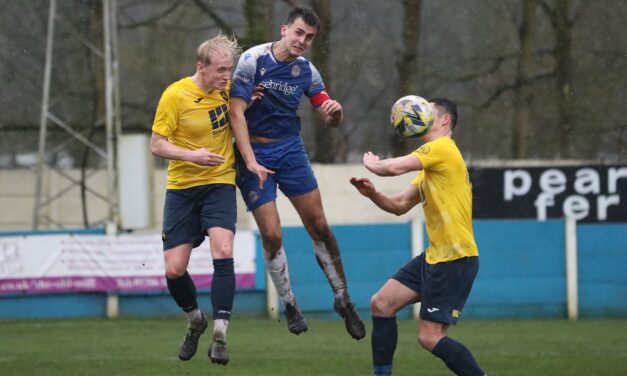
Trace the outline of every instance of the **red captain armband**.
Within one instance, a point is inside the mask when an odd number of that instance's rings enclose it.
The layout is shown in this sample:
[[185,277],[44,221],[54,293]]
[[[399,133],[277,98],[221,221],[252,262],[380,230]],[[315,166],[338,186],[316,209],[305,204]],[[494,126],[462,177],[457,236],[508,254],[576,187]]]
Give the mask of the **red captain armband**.
[[309,98],[311,105],[315,107],[318,107],[327,100],[331,99],[325,90],[324,90],[317,93],[310,97]]

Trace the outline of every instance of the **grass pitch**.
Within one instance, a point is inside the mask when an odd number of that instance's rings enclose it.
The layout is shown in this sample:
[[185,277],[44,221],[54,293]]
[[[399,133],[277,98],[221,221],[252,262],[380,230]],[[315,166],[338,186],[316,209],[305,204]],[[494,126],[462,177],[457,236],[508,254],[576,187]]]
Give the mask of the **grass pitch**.
[[[371,320],[366,321],[368,336],[359,342],[348,337],[341,321],[310,320],[308,332],[297,337],[288,332],[284,321],[278,322],[267,319],[234,317],[229,327],[228,343],[231,362],[225,367],[211,364],[206,355],[211,336],[209,329],[201,338],[199,351],[191,361],[183,362],[177,359],[177,349],[185,331],[186,318],[145,318],[44,320],[34,321],[0,321],[0,375],[108,375],[254,375],[371,375],[370,340]],[[511,321],[464,320],[450,330],[448,335],[465,343],[474,353],[482,367],[491,375],[625,375],[627,367],[627,320],[582,320],[575,322],[551,320]],[[395,357],[394,370],[395,375],[451,375],[441,361],[420,348],[416,340],[416,322],[402,319],[399,323],[399,342]]]

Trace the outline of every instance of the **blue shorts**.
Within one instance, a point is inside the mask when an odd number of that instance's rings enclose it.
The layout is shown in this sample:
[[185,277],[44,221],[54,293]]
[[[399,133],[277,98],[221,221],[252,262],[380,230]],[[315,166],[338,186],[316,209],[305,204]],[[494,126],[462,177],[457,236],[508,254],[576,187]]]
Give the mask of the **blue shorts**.
[[248,170],[237,148],[235,147],[237,176],[236,181],[248,210],[251,211],[264,204],[276,200],[277,194],[277,186],[287,196],[298,196],[313,191],[318,185],[302,141],[299,135],[268,143],[251,143],[257,162],[268,169],[274,171],[275,175],[269,175],[263,187],[259,188],[258,178]]
[[463,258],[452,261],[430,264],[426,262],[423,253],[410,261],[391,277],[417,293],[421,298],[420,318],[426,320],[448,324],[455,324],[458,320],[470,292],[479,267],[479,260],[477,256]]
[[165,199],[162,238],[164,251],[182,244],[192,243],[194,248],[201,244],[207,234],[208,228],[219,227],[227,229],[235,233],[235,225],[237,216],[235,190],[235,186],[230,184],[209,184],[178,190],[167,189]]

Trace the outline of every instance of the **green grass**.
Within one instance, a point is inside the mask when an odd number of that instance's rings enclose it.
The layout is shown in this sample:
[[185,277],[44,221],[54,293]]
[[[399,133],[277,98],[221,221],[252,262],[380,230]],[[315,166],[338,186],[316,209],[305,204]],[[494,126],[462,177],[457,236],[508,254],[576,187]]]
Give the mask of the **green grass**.
[[[370,336],[360,341],[352,340],[345,332],[342,321],[311,320],[308,332],[296,337],[289,333],[283,323],[259,318],[235,317],[230,324],[228,340],[231,361],[227,367],[212,365],[206,356],[210,338],[209,331],[202,337],[199,353],[189,362],[180,362],[176,356],[178,345],[185,331],[185,317],[135,319],[137,318],[21,321],[0,321],[0,375],[108,375],[254,375],[371,375]],[[625,375],[627,371],[627,320],[582,320],[575,322],[552,320],[514,321],[463,320],[449,331],[449,335],[464,343],[472,350],[482,367],[491,375]],[[441,361],[420,348],[416,340],[416,322],[402,319],[399,323],[399,343],[395,357],[394,370],[396,375],[451,375]],[[370,334],[371,321],[367,321],[367,329]]]

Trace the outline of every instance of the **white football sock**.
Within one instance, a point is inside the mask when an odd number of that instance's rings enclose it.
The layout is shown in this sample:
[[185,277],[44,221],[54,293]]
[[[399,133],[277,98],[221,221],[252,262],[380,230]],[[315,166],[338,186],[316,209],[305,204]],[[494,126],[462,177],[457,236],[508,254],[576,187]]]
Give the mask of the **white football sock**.
[[226,336],[229,320],[223,319],[216,319],[212,322],[214,323],[213,330],[213,340],[219,340],[225,342],[226,342]]
[[295,298],[292,291],[288,269],[287,258],[282,246],[277,252],[275,258],[271,260],[269,258],[269,254],[264,248],[264,259],[267,270],[271,278],[279,296],[283,304],[289,303],[293,305],[295,304]]
[[188,318],[188,322],[193,325],[199,325],[202,321],[202,312],[197,308],[189,312],[185,312]]
[[345,283],[339,275],[335,266],[335,262],[338,259],[333,259],[324,242],[320,241],[314,241],[314,252],[321,265],[321,267],[331,286],[334,294],[335,300],[340,302],[344,307],[348,302],[348,295]]

